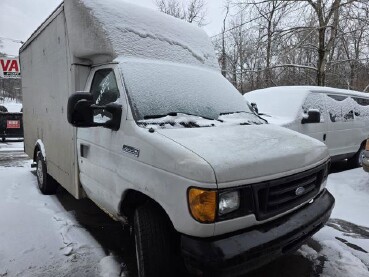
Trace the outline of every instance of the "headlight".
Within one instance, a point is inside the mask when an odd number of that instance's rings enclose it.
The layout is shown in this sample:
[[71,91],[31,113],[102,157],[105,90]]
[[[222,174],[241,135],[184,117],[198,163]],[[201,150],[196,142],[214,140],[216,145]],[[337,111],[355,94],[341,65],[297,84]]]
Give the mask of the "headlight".
[[215,220],[216,214],[217,192],[213,190],[207,190],[195,188],[191,188],[188,193],[188,201],[190,210],[193,217],[198,221],[202,223],[213,223]]
[[220,193],[219,196],[219,200],[218,211],[219,215],[222,215],[230,213],[240,208],[240,195],[238,191],[231,191],[233,192],[228,192]]
[[[188,191],[188,201],[189,209],[193,218],[202,223],[213,223],[216,221],[221,221],[227,219],[233,218],[233,215],[236,217],[241,216],[248,214],[252,211],[252,207],[253,203],[251,193],[250,195],[251,190],[248,188],[243,188],[243,195],[246,195],[247,205],[241,205],[240,195],[240,191],[226,191],[220,192],[216,190],[210,190],[198,188],[190,188]],[[238,214],[229,214],[237,210],[239,210]]]

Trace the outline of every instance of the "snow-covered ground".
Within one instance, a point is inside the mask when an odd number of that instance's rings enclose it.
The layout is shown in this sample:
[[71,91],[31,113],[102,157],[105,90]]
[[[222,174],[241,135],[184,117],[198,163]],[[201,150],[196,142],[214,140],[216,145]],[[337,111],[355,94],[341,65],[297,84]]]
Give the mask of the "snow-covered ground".
[[326,226],[312,238],[319,244],[319,247],[312,247],[308,245],[304,245],[300,250],[301,254],[313,262],[317,267],[321,267],[321,276],[369,276],[369,175],[360,168],[349,170],[338,173],[330,174],[328,181],[328,188],[334,196],[336,200],[336,204],[327,227]]
[[[18,163],[13,167],[0,165],[0,271],[0,276],[113,276],[119,276],[121,271],[120,264],[116,262],[114,257],[109,255],[95,239],[77,221],[73,211],[67,211],[56,196],[44,196],[37,189],[36,178],[30,168],[31,161],[23,158],[23,167]],[[0,144],[0,157],[7,155],[6,150],[13,150],[19,148],[19,143]]]
[[[21,142],[8,142],[0,146],[0,277],[21,276],[135,276],[126,267],[127,259],[134,259],[134,251],[128,252],[128,256],[122,257],[122,253],[115,253],[113,249],[120,251],[116,245],[128,243],[117,241],[124,235],[120,228],[110,229],[109,225],[116,224],[109,220],[108,226],[101,224],[95,220],[98,209],[92,205],[74,200],[65,191],[56,196],[43,196],[37,188],[36,178],[30,166],[31,163],[22,152],[23,146]],[[334,277],[353,276],[369,276],[369,175],[361,169],[355,169],[330,174],[328,181],[328,188],[336,198],[336,205],[329,223],[295,254],[286,256],[250,274],[250,276],[327,276]],[[86,210],[88,224],[81,223],[80,214],[82,209]],[[98,229],[101,235],[97,235],[86,225],[93,225],[93,229]],[[107,246],[103,244],[107,239],[112,241]]]

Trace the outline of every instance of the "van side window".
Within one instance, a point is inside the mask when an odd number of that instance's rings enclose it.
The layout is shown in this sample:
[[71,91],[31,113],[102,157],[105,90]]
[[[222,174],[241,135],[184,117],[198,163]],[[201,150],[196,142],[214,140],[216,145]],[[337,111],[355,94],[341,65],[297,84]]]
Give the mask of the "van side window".
[[304,103],[302,107],[302,112],[305,114],[307,114],[309,110],[313,109],[318,110],[321,114],[321,122],[325,122],[324,121],[326,115],[325,110],[325,95],[322,93],[310,93],[306,98]]
[[350,97],[342,95],[329,95],[328,93],[327,102],[327,107],[329,114],[329,115],[331,122],[345,122],[354,120],[355,101]]
[[355,105],[354,110],[355,118],[359,119],[369,118],[369,99],[357,97],[353,97],[354,102],[355,100]]
[[119,97],[119,92],[114,71],[111,69],[102,69],[97,71],[96,71],[93,79],[91,87],[90,92],[93,96],[93,100],[96,104],[101,106],[110,103],[115,102]]

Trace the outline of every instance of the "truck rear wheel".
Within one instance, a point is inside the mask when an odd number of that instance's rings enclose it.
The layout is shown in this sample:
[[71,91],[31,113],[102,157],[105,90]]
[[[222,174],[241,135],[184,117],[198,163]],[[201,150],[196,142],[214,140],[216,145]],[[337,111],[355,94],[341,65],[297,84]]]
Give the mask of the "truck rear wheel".
[[37,151],[36,164],[37,164],[36,171],[38,186],[40,190],[43,194],[48,195],[55,194],[57,189],[57,184],[47,173],[47,168],[46,164],[45,159],[40,151],[38,153]]
[[137,208],[134,214],[134,233],[136,253],[138,274],[139,277],[158,276],[179,276],[181,271],[178,265],[179,255],[176,250],[178,248],[175,238],[175,232],[168,219],[163,215],[161,210],[156,205],[149,203]]

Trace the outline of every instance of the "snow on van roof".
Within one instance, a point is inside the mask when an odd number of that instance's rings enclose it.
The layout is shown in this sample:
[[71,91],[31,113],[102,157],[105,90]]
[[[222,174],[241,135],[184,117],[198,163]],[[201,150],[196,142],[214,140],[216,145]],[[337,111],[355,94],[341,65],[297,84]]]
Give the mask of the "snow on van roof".
[[219,69],[213,46],[209,38],[204,31],[196,26],[173,17],[156,11],[119,0],[64,0],[65,12],[72,53],[77,57],[84,58],[104,54],[109,56],[110,61],[119,56],[145,58],[156,59],[203,66]]

